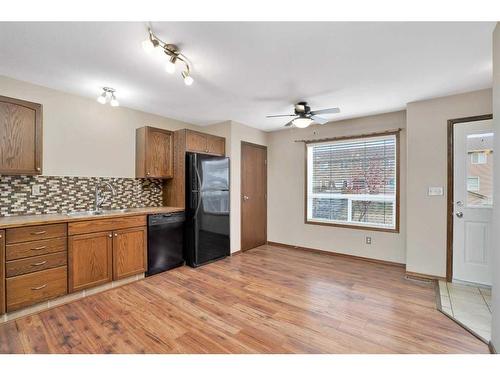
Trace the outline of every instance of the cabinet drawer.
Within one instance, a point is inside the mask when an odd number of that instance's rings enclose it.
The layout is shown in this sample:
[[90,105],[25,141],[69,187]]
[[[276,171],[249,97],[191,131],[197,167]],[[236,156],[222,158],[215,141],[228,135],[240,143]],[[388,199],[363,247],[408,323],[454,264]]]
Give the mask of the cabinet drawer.
[[42,255],[59,252],[67,250],[67,237],[52,239],[15,244],[11,245],[7,245],[6,250],[6,260],[10,261],[23,258]]
[[67,292],[67,266],[55,268],[6,279],[6,303],[8,312],[27,306],[35,304],[42,301],[66,294]]
[[32,226],[9,229],[6,230],[6,243],[10,244],[31,241],[45,239],[61,237],[65,237],[67,234],[67,227],[65,223],[61,224],[52,224],[48,225]]
[[146,226],[147,224],[146,215],[139,215],[141,216],[120,217],[105,219],[92,220],[75,222],[68,224],[68,229],[69,235],[73,235],[91,233],[110,231],[127,228]]
[[10,261],[6,263],[6,277],[12,277],[43,270],[49,269],[67,265],[67,252],[60,252],[52,254],[33,257],[28,258],[19,260]]

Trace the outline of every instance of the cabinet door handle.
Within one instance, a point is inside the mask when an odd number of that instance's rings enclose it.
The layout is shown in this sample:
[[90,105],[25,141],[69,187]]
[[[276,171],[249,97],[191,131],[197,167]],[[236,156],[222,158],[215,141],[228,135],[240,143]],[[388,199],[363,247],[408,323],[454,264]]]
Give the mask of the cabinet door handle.
[[41,171],[41,168],[40,167],[36,167],[37,172],[38,171]]
[[116,233],[113,235],[116,237],[119,235]]
[[111,238],[112,238],[112,234],[109,234],[108,237]]
[[48,286],[46,285],[48,284],[44,284],[44,285],[37,287],[32,287],[31,290],[35,291],[40,290]]
[[39,231],[35,232],[32,232],[31,235],[37,235],[46,234],[46,231]]
[[32,248],[29,250],[36,251],[38,250],[42,250],[48,247],[46,246],[41,246],[39,247]]
[[39,262],[31,264],[32,267],[40,266],[45,264],[48,262],[46,261],[43,261]]

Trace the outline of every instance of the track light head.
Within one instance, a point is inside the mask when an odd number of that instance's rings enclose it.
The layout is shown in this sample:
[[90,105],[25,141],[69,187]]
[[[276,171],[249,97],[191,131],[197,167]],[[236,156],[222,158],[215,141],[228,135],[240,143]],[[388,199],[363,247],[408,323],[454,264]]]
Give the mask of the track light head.
[[116,97],[115,92],[116,90],[112,88],[107,87],[103,87],[102,90],[103,90],[102,94],[98,96],[97,101],[101,104],[105,104],[109,101],[111,106],[115,107],[119,106],[119,103]]
[[184,82],[187,86],[191,86],[192,85],[194,81],[192,77],[190,75],[188,71],[183,71],[182,74],[181,74],[184,80]]

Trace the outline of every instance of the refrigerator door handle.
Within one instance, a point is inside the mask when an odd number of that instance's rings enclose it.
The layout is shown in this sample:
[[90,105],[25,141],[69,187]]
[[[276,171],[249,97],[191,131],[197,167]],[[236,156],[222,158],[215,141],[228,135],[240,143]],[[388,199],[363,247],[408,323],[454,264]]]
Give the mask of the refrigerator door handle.
[[195,164],[195,172],[198,183],[199,183],[198,188],[198,201],[196,209],[194,214],[194,218],[196,218],[200,207],[201,205],[201,177],[198,170],[197,166]]

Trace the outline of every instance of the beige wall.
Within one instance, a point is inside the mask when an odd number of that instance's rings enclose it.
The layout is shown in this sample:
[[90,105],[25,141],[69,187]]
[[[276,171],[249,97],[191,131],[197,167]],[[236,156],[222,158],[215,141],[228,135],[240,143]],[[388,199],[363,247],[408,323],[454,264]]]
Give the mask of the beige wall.
[[[401,132],[401,181],[400,212],[401,224],[400,233],[391,233],[305,224],[304,219],[305,161],[305,147],[303,143],[295,143],[295,139],[313,139],[338,136],[363,134],[406,127],[405,110],[386,114],[336,122],[320,126],[312,126],[306,129],[290,129],[269,133],[268,138],[269,145],[268,154],[268,240],[292,245],[301,246],[401,263],[405,262],[406,202],[406,131]],[[365,236],[372,236],[372,245],[365,245]]]
[[241,190],[241,164],[241,142],[244,141],[263,145],[267,145],[267,139],[268,133],[259,130],[234,121],[226,121],[226,122],[215,124],[204,128],[204,131],[217,135],[222,136],[226,138],[226,153],[231,159],[230,175],[231,183],[231,220],[231,252],[239,251],[241,248]]
[[122,107],[114,108],[108,105],[101,105],[95,100],[61,92],[40,86],[0,76],[0,95],[41,103],[43,107],[43,175],[69,176],[135,177],[135,129],[146,125],[173,130],[181,128],[191,128],[199,130],[202,128],[179,121],[158,116]]
[[[492,336],[491,340],[497,351],[500,352],[500,234],[498,230],[500,227],[500,152],[494,152],[494,183],[495,187],[494,191],[493,228],[498,229],[494,231],[493,254],[493,263],[492,267],[493,271],[492,306]],[[500,23],[497,23],[493,36],[493,122],[496,135],[494,141],[494,150],[500,150],[500,55]]]
[[[444,277],[446,276],[446,233],[447,221],[446,194],[447,172],[447,121],[451,119],[486,114],[492,112],[492,93],[490,89],[411,103],[407,104],[407,142],[408,146],[407,163],[408,176],[407,183],[407,224],[406,247],[407,271]],[[430,187],[444,187],[444,196],[427,196],[428,189]]]

